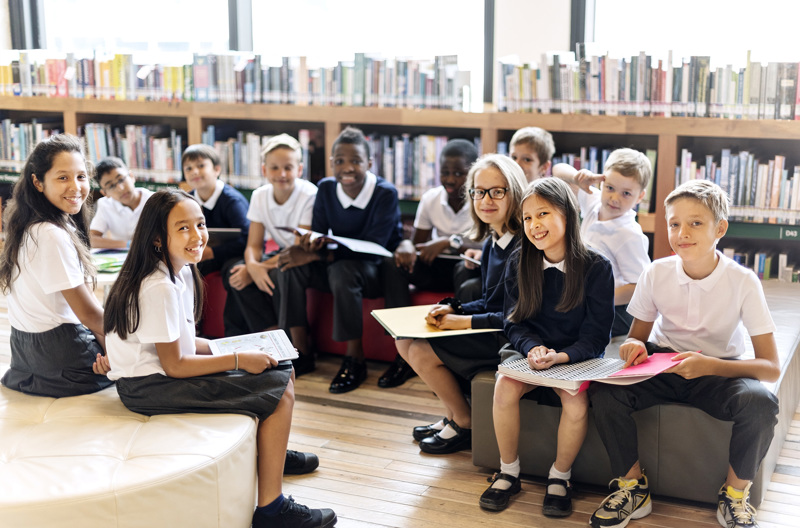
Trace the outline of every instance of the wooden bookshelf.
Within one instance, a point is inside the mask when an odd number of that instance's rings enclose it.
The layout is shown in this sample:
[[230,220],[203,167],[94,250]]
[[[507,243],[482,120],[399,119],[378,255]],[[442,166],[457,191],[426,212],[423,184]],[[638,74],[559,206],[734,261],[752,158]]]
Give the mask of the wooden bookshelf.
[[[315,125],[323,129],[326,153],[331,151],[333,141],[343,126],[354,125],[367,129],[375,127],[400,131],[407,129],[451,132],[453,136],[466,130],[479,134],[484,152],[495,152],[498,141],[524,126],[539,126],[552,132],[560,138],[604,138],[617,146],[647,146],[658,150],[654,196],[656,206],[654,215],[641,215],[640,221],[645,231],[654,233],[653,255],[656,259],[670,254],[666,233],[663,200],[674,187],[674,171],[680,160],[679,144],[687,138],[708,138],[712,141],[736,140],[740,144],[749,141],[780,140],[783,149],[789,141],[797,141],[800,148],[800,122],[765,120],[752,121],[705,118],[610,116],[596,116],[577,114],[493,113],[463,113],[448,110],[389,108],[296,106],[287,105],[125,101],[86,99],[1,96],[0,101],[0,114],[19,120],[42,116],[61,117],[64,131],[76,134],[80,125],[112,116],[117,122],[146,123],[167,122],[176,128],[186,131],[187,144],[199,143],[204,129],[210,123],[249,121],[269,124],[270,128],[296,127],[298,123]],[[770,233],[769,238],[781,239],[782,226],[757,226],[753,224],[742,224],[733,231],[737,236],[761,238]]]

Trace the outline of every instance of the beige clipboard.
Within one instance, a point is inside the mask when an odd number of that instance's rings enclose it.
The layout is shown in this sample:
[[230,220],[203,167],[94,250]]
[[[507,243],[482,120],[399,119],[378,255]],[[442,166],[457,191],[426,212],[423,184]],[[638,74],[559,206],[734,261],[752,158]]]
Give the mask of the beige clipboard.
[[426,339],[450,336],[465,335],[501,331],[501,329],[490,328],[484,329],[441,330],[426,323],[426,316],[434,305],[420,305],[404,307],[374,310],[370,313],[387,331],[394,339],[404,339],[419,338]]

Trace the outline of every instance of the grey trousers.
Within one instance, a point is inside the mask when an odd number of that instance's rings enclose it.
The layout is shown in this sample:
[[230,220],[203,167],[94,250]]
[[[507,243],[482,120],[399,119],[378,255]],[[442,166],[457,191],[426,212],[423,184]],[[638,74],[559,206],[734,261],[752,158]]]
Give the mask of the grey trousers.
[[338,260],[330,263],[317,262],[287,270],[278,274],[277,286],[280,293],[278,319],[279,328],[307,327],[306,289],[310,287],[332,293],[334,302],[333,313],[333,341],[346,341],[361,338],[363,333],[362,310],[362,299],[382,296],[380,272],[380,264],[366,260]]
[[[639,459],[636,425],[630,413],[662,403],[681,403],[693,406],[720,420],[733,422],[732,434],[729,443],[729,463],[738,477],[747,480],[752,480],[772,440],[778,412],[778,399],[757,380],[746,378],[727,378],[716,376],[706,376],[689,380],[678,375],[669,373],[658,375],[648,380],[628,386],[619,386],[596,382],[591,383],[588,390],[598,431],[608,453],[614,475],[623,477]],[[727,439],[718,438],[707,441],[721,443]]]

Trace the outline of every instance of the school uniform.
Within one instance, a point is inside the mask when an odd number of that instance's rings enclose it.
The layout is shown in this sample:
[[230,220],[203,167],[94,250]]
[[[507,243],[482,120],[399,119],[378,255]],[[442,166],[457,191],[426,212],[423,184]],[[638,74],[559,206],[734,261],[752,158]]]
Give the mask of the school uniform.
[[[383,294],[379,271],[382,257],[354,252],[339,246],[333,250],[333,262],[319,261],[287,270],[277,275],[280,294],[279,325],[283,329],[307,326],[305,289],[309,287],[331,292],[334,298],[333,321],[333,340],[344,341],[362,338],[361,304],[363,297],[374,298]],[[368,171],[361,191],[355,199],[347,196],[335,178],[329,177],[320,181],[313,209],[312,231],[374,242],[393,252],[401,240],[402,228],[396,188],[390,183]]]
[[57,397],[71,396],[96,392],[112,383],[105,376],[94,374],[92,367],[98,353],[104,352],[90,330],[82,325],[61,292],[84,284],[86,280],[77,252],[68,233],[53,223],[41,222],[30,226],[26,232],[18,256],[18,275],[13,279],[7,299],[9,320],[11,324],[11,365],[1,381],[6,387],[30,394]]
[[139,323],[135,331],[122,340],[116,332],[108,333],[106,342],[111,368],[108,377],[117,382],[117,389],[123,404],[132,411],[147,415],[183,413],[238,413],[264,419],[274,411],[285,390],[291,375],[291,364],[285,361],[277,367],[255,375],[240,371],[227,372],[189,378],[171,378],[167,376],[158,357],[156,343],[169,343],[177,340],[182,355],[195,354],[194,286],[190,267],[185,266],[171,279],[166,264],[160,263],[157,269],[141,283],[139,295]]
[[[650,350],[699,351],[706,355],[727,360],[736,360],[745,353],[744,341],[745,331],[751,336],[773,333],[775,329],[759,280],[753,272],[717,252],[719,260],[715,269],[709,276],[699,280],[692,279],[683,270],[682,260],[676,255],[652,262],[640,278],[628,310],[636,319],[654,323],[647,345]],[[739,479],[752,480],[772,440],[774,426],[777,422],[778,399],[756,379],[704,376],[690,380],[669,372],[625,388],[594,382],[589,388],[599,433],[608,451],[614,473],[623,476],[639,458],[635,423],[630,416],[632,412],[662,403],[674,402],[692,405],[721,420],[734,422],[729,447],[730,463]]]
[[240,236],[213,247],[214,257],[198,264],[198,268],[204,276],[212,272],[230,268],[243,254],[248,237],[249,223],[247,216],[249,205],[248,201],[240,192],[224,182],[217,180],[214,193],[205,201],[200,198],[195,190],[191,193],[199,202],[206,221],[207,228],[241,228]]
[[[476,329],[489,328],[502,329],[504,320],[503,310],[506,284],[510,278],[507,274],[507,262],[511,255],[519,246],[521,236],[515,236],[509,232],[499,238],[491,237],[484,242],[481,264],[482,297],[474,301],[461,304],[464,315],[471,315],[471,327]],[[505,333],[497,332],[430,339],[428,342],[443,364],[456,374],[463,389],[468,392],[468,382],[481,371],[496,370],[500,360],[499,351],[507,341]]]
[[109,197],[101,197],[97,202],[95,214],[90,225],[90,230],[100,232],[104,234],[108,232],[112,239],[130,241],[132,237],[146,201],[152,196],[153,192],[145,188],[136,188],[135,190],[141,193],[139,203],[135,209],[131,209],[117,200]]
[[[456,291],[456,298],[462,298],[458,291],[461,285],[468,280],[480,277],[480,270],[467,270],[459,259],[436,258],[430,265],[418,258],[411,272],[395,265],[394,257],[387,257],[383,269],[383,275],[385,304],[387,308],[411,305],[409,285],[413,283],[419,290],[438,291]],[[438,186],[425,192],[420,200],[416,213],[414,224],[414,228],[432,232],[432,238],[462,235],[469,231],[473,224],[471,213],[472,202],[467,199],[458,211],[453,210],[448,201],[448,194],[443,186]]]
[[[628,284],[636,284],[643,270],[651,263],[648,255],[649,241],[636,220],[636,213],[631,209],[619,217],[611,220],[601,221],[598,218],[601,205],[601,190],[593,189],[594,193],[579,192],[578,197],[582,218],[581,233],[584,243],[607,258],[611,264],[613,272],[615,289]],[[615,319],[611,336],[627,335],[633,318],[626,310],[627,304],[615,306]]]
[[[269,183],[255,190],[252,195],[247,215],[248,221],[260,223],[264,228],[265,241],[274,240],[281,249],[293,245],[295,240],[295,234],[277,228],[280,227],[311,226],[313,209],[318,187],[306,180],[296,179],[294,188],[291,195],[282,205],[275,202],[273,185]],[[280,292],[276,291],[271,295],[260,290],[254,283],[240,290],[233,289],[229,284],[230,272],[222,276],[223,284],[228,294],[223,314],[225,334],[229,336],[252,333],[276,326],[278,321],[279,299]],[[277,280],[278,269],[272,269],[269,274],[274,284]],[[262,255],[262,262],[273,256],[275,252]],[[235,265],[244,264],[244,260],[239,260]]]

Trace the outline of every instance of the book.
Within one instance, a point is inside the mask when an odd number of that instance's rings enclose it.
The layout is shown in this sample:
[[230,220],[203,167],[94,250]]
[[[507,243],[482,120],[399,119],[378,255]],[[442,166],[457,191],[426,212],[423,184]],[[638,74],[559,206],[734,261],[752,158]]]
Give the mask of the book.
[[299,234],[301,236],[307,233],[312,233],[311,240],[323,237],[328,240],[344,247],[354,252],[389,257],[394,255],[383,247],[376,243],[372,242],[345,237],[319,233],[308,230],[299,227],[277,226],[275,227],[282,230]]
[[371,314],[386,330],[394,339],[408,339],[417,338],[428,339],[440,337],[474,334],[503,331],[494,328],[480,329],[442,330],[426,323],[426,316],[435,305],[422,305],[373,310]]
[[238,238],[241,234],[241,228],[215,228],[209,227],[207,230],[209,235],[208,244],[209,246],[214,247],[218,246],[223,243]]
[[283,330],[273,330],[210,340],[209,345],[213,355],[227,355],[235,352],[254,351],[265,352],[279,361],[296,359],[300,356]]
[[556,365],[546,370],[535,370],[530,367],[527,358],[523,358],[499,365],[498,372],[511,378],[526,383],[564,389],[576,393],[586,388],[585,384],[590,381],[597,381],[610,384],[627,385],[637,383],[650,378],[677,364],[672,359],[678,352],[656,353],[640,364],[625,368],[625,361],[613,358],[596,358],[576,363]]

